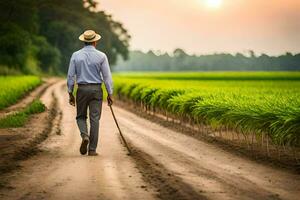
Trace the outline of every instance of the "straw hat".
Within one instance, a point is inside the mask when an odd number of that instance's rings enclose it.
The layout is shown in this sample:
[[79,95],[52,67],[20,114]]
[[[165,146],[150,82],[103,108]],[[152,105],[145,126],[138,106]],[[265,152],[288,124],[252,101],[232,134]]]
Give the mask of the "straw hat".
[[86,31],[82,34],[79,36],[79,40],[83,41],[84,42],[93,42],[97,41],[101,39],[101,36],[94,31],[92,30],[88,30]]

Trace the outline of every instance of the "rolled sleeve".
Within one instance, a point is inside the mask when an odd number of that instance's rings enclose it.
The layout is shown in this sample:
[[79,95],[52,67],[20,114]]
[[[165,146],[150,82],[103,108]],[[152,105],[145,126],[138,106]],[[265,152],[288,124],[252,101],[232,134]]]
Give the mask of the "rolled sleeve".
[[107,56],[105,55],[102,63],[101,64],[101,71],[103,78],[103,80],[105,84],[106,89],[109,95],[112,95],[113,93],[113,84],[111,72]]
[[71,93],[73,92],[75,83],[75,78],[76,74],[75,67],[75,58],[74,54],[73,54],[70,60],[69,69],[68,68],[67,82],[68,92]]

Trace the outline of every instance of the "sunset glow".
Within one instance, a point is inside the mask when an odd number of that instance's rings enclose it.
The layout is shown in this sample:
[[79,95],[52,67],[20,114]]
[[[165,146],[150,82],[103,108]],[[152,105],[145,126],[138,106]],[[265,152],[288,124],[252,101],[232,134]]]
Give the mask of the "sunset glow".
[[217,8],[221,6],[222,2],[222,0],[206,0],[206,2],[207,6],[213,8]]
[[265,53],[277,55],[288,51],[293,52],[300,52],[300,0],[270,0],[266,1],[258,0],[188,0],[184,1],[174,0],[166,0],[162,1],[158,0],[99,0],[99,9],[103,9],[112,14],[113,18],[122,22],[132,36],[131,43],[131,48],[146,51],[150,49],[172,52],[175,48],[179,47],[191,53],[202,53],[227,52],[232,53],[241,52],[245,52],[251,49],[258,53]]

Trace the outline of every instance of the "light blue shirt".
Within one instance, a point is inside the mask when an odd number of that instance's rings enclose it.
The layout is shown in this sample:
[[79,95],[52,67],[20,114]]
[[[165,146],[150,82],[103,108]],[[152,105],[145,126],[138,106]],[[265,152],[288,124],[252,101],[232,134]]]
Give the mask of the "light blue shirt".
[[113,94],[113,86],[112,77],[107,56],[102,52],[98,50],[92,45],[88,45],[78,51],[74,52],[70,60],[70,62],[67,79],[68,91],[69,93],[73,92],[75,81],[79,84],[99,84],[104,82],[108,94]]

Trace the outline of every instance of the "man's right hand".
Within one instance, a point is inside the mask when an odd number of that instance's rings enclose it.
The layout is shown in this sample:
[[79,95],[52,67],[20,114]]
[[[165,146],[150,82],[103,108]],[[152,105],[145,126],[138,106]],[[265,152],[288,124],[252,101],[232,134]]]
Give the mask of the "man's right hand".
[[69,93],[69,104],[73,106],[75,106],[75,98],[73,94],[74,93]]
[[112,95],[108,95],[107,98],[108,106],[111,106],[113,104],[113,100]]

